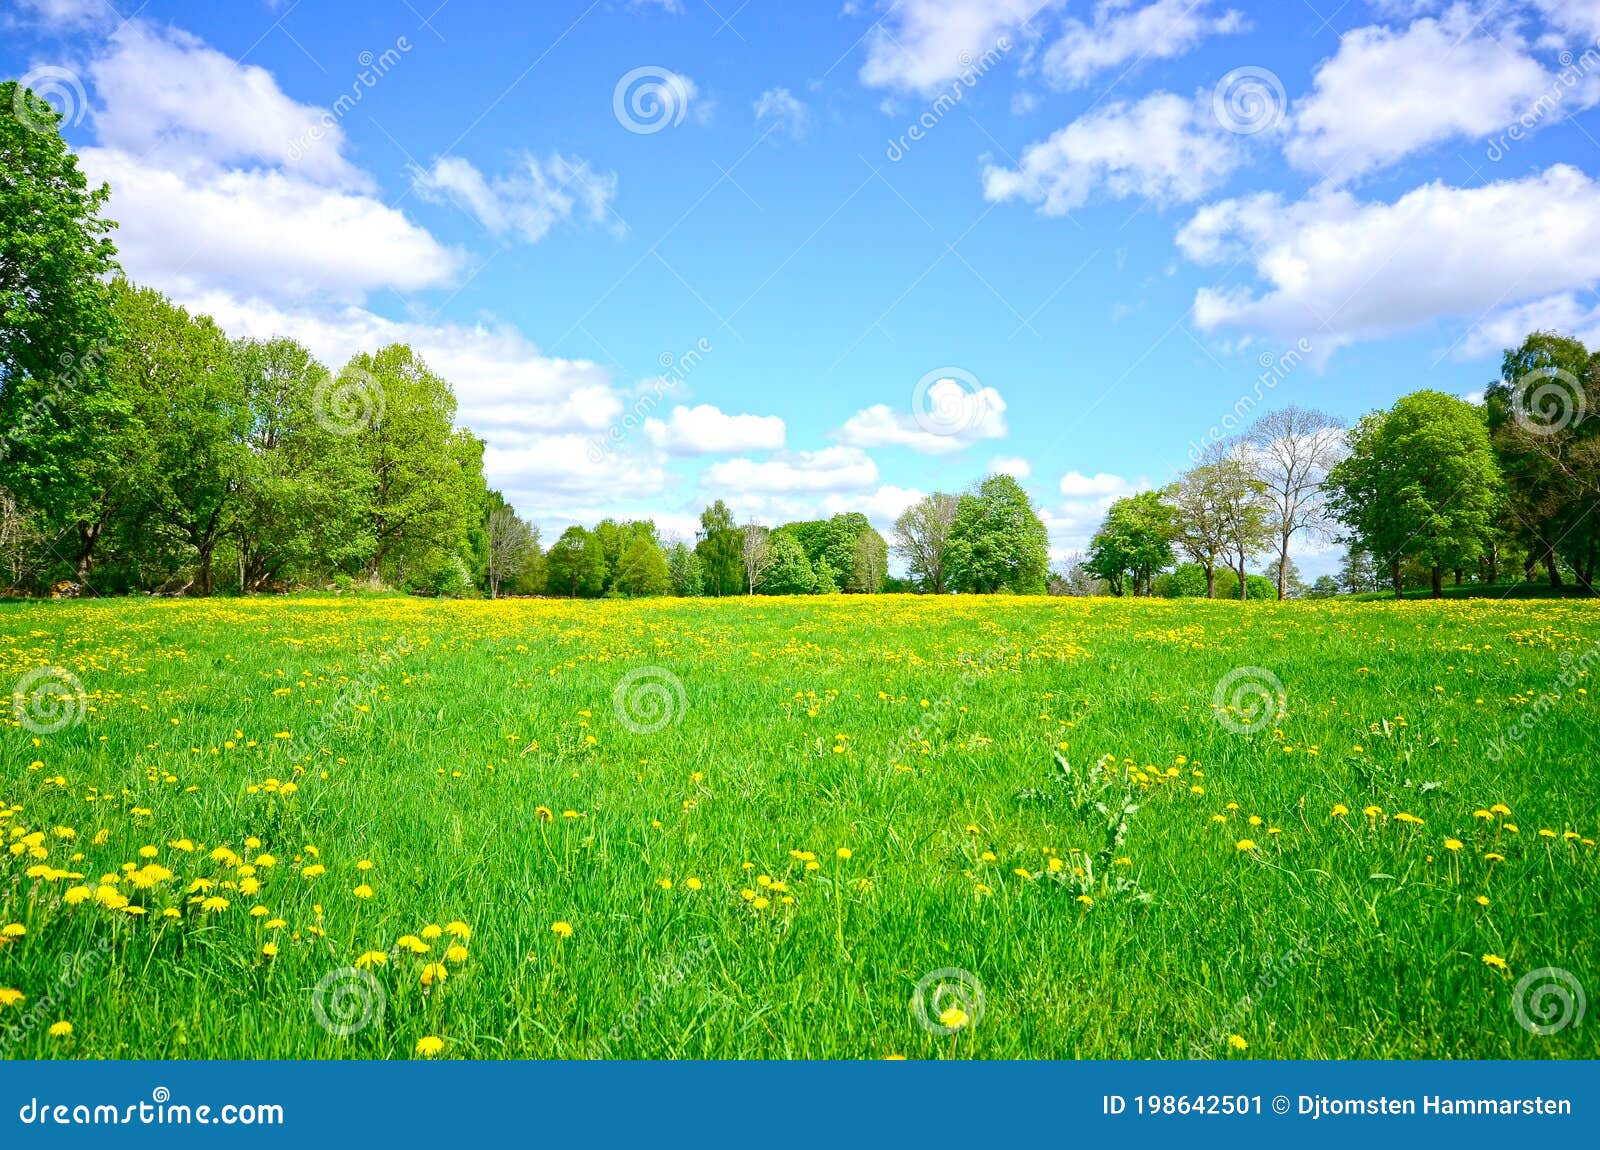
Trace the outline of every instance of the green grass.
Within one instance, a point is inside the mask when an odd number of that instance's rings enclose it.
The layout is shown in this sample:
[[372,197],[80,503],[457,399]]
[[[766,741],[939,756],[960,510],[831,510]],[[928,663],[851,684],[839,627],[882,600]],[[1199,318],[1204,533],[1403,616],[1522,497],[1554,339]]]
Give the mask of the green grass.
[[[452,1057],[1010,1057],[1564,1058],[1600,1055],[1596,1017],[1543,1038],[1517,1024],[1512,989],[1530,970],[1557,966],[1600,994],[1600,797],[1590,670],[1600,666],[1600,606],[1582,601],[1268,604],[959,597],[497,604],[349,598],[199,602],[13,603],[0,608],[4,682],[46,665],[71,671],[86,692],[82,720],[45,735],[9,723],[0,773],[0,921],[27,931],[0,948],[0,984],[27,997],[0,1010],[0,1051],[10,1057],[406,1058],[429,1035]],[[382,1019],[341,1038],[314,1019],[313,986],[370,950],[390,955],[373,973],[387,1003]],[[910,1007],[919,979],[950,967],[982,982],[983,1017],[949,1036],[919,1026]],[[1282,709],[1246,726],[1212,706],[1217,683],[1237,668],[1261,668],[1283,684]],[[649,734],[623,725],[612,697],[624,675],[662,668],[674,721]],[[425,959],[396,948],[400,937],[459,920],[471,928],[468,956],[428,989],[419,976],[452,939],[431,939]],[[145,865],[144,846],[173,878],[94,891],[103,875]],[[342,696],[346,702],[297,764],[294,751]],[[1125,801],[1136,805],[1119,843],[1110,828]],[[1536,709],[1524,738],[1504,745],[1507,728]],[[278,865],[240,873],[265,851]]]

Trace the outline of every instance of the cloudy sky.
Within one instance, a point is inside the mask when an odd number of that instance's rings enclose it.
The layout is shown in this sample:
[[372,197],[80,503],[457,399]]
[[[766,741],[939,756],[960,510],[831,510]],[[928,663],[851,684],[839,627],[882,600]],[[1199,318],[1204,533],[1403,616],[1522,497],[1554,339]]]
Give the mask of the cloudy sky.
[[765,521],[860,509],[882,527],[923,491],[960,489],[996,469],[1020,476],[1045,515],[1058,556],[1082,545],[1111,498],[1169,479],[1239,403],[1316,405],[1349,419],[1421,386],[1470,395],[1496,374],[1500,349],[1532,327],[1554,326],[1600,344],[1600,115],[1600,0],[1344,0],[849,0],[841,5],[744,0],[556,0],[523,6],[479,0],[242,0],[226,5],[96,0],[8,0],[0,9],[0,75],[25,76],[56,105],[91,177],[109,182],[123,268],[239,334],[295,336],[331,365],[388,341],[410,341],[457,389],[463,422],[486,439],[489,479],[547,531],[608,515],[646,515],[685,535],[711,498]]

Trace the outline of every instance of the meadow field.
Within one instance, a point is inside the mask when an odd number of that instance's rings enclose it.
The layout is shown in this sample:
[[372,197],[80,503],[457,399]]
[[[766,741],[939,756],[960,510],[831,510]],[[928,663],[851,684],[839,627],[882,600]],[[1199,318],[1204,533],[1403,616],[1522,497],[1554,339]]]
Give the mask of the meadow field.
[[1288,603],[896,596],[630,601],[437,601],[350,597],[204,601],[12,602],[0,607],[0,678],[11,690],[0,785],[0,1046],[6,1058],[1596,1058],[1600,1028],[1583,995],[1600,988],[1600,797],[1593,674],[1600,662],[1600,609],[1590,602]]

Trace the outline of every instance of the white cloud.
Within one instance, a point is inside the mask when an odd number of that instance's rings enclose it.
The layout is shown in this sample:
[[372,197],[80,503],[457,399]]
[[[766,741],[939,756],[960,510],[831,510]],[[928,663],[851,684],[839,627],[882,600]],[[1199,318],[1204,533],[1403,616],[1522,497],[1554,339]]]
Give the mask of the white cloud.
[[264,164],[291,168],[303,179],[370,190],[373,183],[344,157],[345,135],[330,110],[296,102],[285,94],[269,71],[256,66],[242,65],[188,33],[174,28],[162,34],[139,20],[122,25],[88,69],[99,101],[94,114],[96,137],[103,146],[138,154],[148,165],[191,166],[201,160],[216,164]]
[[1239,163],[1238,144],[1214,119],[1210,106],[1160,91],[1134,104],[1112,103],[1056,131],[1047,140],[1025,147],[1017,170],[990,165],[984,170],[984,195],[992,203],[1017,198],[1036,205],[1044,216],[1063,216],[1099,194],[1117,198],[1138,196],[1160,203],[1195,201],[1221,183]]
[[61,28],[72,28],[93,24],[120,21],[121,17],[114,7],[105,0],[21,0],[21,8],[31,13],[40,24]]
[[1012,476],[1020,481],[1028,478],[1031,473],[1031,465],[1025,458],[1001,456],[989,460],[988,471],[992,474],[1006,474]]
[[1059,560],[1069,553],[1085,550],[1114,500],[1148,489],[1150,485],[1146,479],[1128,479],[1108,472],[1086,475],[1073,471],[1064,474],[1059,485],[1063,500],[1055,505],[1046,504],[1040,508],[1040,515],[1050,537],[1052,560]]
[[1186,54],[1208,35],[1235,33],[1246,29],[1248,23],[1240,12],[1231,9],[1215,15],[1210,11],[1210,0],[1157,0],[1142,7],[1131,9],[1129,0],[1099,0],[1092,25],[1076,19],[1065,22],[1063,36],[1048,48],[1043,59],[1044,74],[1055,85],[1071,88],[1086,86],[1096,74],[1139,64],[1142,60],[1174,58]]
[[116,149],[86,148],[81,153],[82,166],[91,179],[111,184],[110,214],[121,223],[115,237],[122,266],[135,279],[171,291],[226,287],[246,292],[267,291],[287,299],[316,292],[351,301],[380,288],[412,290],[448,284],[462,260],[397,210],[368,195],[327,187],[284,172],[260,168],[232,170],[165,166]]
[[1003,438],[1007,433],[1005,401],[997,390],[986,385],[973,390],[950,378],[932,383],[927,394],[929,411],[921,413],[895,409],[885,404],[872,405],[851,416],[832,436],[840,443],[859,448],[902,446],[924,454],[951,454],[979,441]]
[[781,417],[745,414],[729,415],[709,403],[693,407],[675,406],[667,421],[653,418],[646,422],[645,431],[654,445],[672,455],[724,454],[747,451],[783,449],[785,442],[785,423]]
[[1600,6],[1592,0],[1533,0],[1536,7],[1554,25],[1566,32],[1591,39],[1600,36]]
[[1312,93],[1298,101],[1293,110],[1293,134],[1284,151],[1293,165],[1339,182],[1394,163],[1412,153],[1446,141],[1481,138],[1500,132],[1524,115],[1551,118],[1561,102],[1579,108],[1593,104],[1598,83],[1584,80],[1570,95],[1527,52],[1513,29],[1487,30],[1466,8],[1455,8],[1441,18],[1422,18],[1400,33],[1378,25],[1357,29],[1342,36],[1337,53],[1318,67]]
[[811,117],[808,107],[783,86],[764,90],[754,104],[754,112],[757,126],[787,136],[792,139],[799,139],[808,134],[811,126]]
[[999,50],[999,40],[1023,34],[1023,23],[1036,15],[1060,6],[1062,0],[895,0],[867,35],[867,57],[859,76],[867,86],[929,92],[957,78],[992,51]]
[[1554,295],[1593,287],[1600,278],[1600,184],[1571,166],[1555,165],[1541,173],[1473,188],[1456,188],[1437,182],[1414,189],[1392,203],[1358,201],[1346,191],[1323,191],[1299,202],[1285,203],[1273,193],[1207,205],[1178,234],[1177,243],[1190,258],[1205,262],[1247,257],[1268,289],[1202,287],[1195,296],[1194,315],[1200,327],[1238,326],[1309,338],[1321,355],[1342,343],[1400,332],[1440,317],[1472,317]]
[[1530,332],[1550,330],[1577,339],[1589,347],[1600,346],[1600,304],[1581,302],[1573,292],[1554,295],[1509,308],[1497,310],[1474,325],[1453,349],[1454,358],[1468,360],[1497,357],[1506,349],[1518,346]]
[[878,482],[877,466],[866,453],[854,447],[836,446],[812,451],[802,451],[761,462],[741,458],[715,463],[705,472],[705,482],[710,486],[724,488],[736,493],[744,492],[792,495],[797,494],[847,491],[870,487]]
[[442,157],[428,170],[414,174],[414,186],[423,197],[433,202],[453,202],[476,218],[490,233],[500,237],[511,234],[530,244],[538,242],[557,224],[577,217],[592,224],[605,222],[618,187],[615,173],[597,174],[586,161],[554,153],[544,162],[534,155],[523,156],[520,171],[488,181],[469,161],[458,157]]
[[918,489],[884,485],[870,492],[846,494],[830,494],[823,499],[821,510],[827,516],[843,513],[858,512],[865,514],[874,527],[887,537],[892,530],[893,523],[904,510],[923,498],[925,493]]

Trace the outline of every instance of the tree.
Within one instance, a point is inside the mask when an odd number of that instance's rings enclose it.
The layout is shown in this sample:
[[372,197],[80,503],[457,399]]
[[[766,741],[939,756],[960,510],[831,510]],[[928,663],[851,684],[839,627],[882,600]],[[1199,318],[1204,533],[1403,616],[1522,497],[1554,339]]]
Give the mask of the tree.
[[515,580],[524,573],[537,552],[539,534],[537,528],[521,518],[511,506],[506,504],[497,491],[490,494],[491,503],[499,503],[489,512],[487,523],[486,574],[490,599],[497,598],[502,584]]
[[1377,578],[1370,555],[1359,547],[1348,547],[1345,553],[1337,579],[1339,584],[1345,592],[1352,594],[1376,590]]
[[1340,588],[1338,581],[1331,575],[1325,574],[1317,577],[1306,592],[1306,598],[1313,599],[1326,599],[1331,598],[1339,594]]
[[735,524],[731,512],[720,498],[703,511],[695,550],[700,562],[706,589],[713,595],[719,596],[737,593],[744,580],[742,534]]
[[1224,551],[1230,562],[1234,578],[1231,584],[1241,601],[1250,598],[1251,582],[1247,575],[1247,561],[1266,545],[1270,537],[1270,508],[1261,483],[1250,470],[1245,445],[1237,441],[1224,441],[1213,446],[1208,457],[1222,469],[1223,480],[1216,490],[1219,501],[1217,505],[1222,524],[1225,542]]
[[887,570],[887,549],[884,539],[869,525],[866,530],[856,536],[850,576],[846,589],[857,593],[876,594],[881,586]]
[[38,95],[12,81],[0,83],[0,429],[0,483],[51,530],[79,530],[77,565],[80,581],[87,578],[105,486],[98,461],[108,452],[101,430],[122,427],[128,418],[124,397],[111,393],[103,378],[103,359],[118,333],[103,279],[116,268],[115,248],[108,236],[114,224],[100,215],[110,192],[105,185],[90,190],[76,158],[59,135],[59,115]]
[[634,531],[622,557],[616,580],[617,589],[630,596],[656,596],[665,594],[671,589],[672,579],[667,560],[651,535]]
[[681,540],[674,540],[668,548],[667,557],[672,594],[683,597],[697,597],[703,594],[704,590],[700,559],[693,549]]
[[1114,595],[1120,596],[1129,585],[1134,594],[1151,594],[1153,574],[1172,563],[1173,512],[1156,491],[1149,491],[1116,500],[1109,508],[1104,522],[1091,541],[1085,569],[1106,580]]
[[825,556],[818,559],[813,566],[814,586],[814,593],[821,595],[839,594],[840,589],[832,566]]
[[955,519],[958,501],[955,496],[935,491],[907,508],[894,523],[895,551],[903,559],[910,575],[932,594],[943,594],[947,591],[946,554],[950,532]]
[[605,574],[604,554],[599,544],[589,532],[579,525],[567,527],[546,555],[547,582],[551,588],[565,592],[569,598],[598,596],[603,589]]
[[1255,422],[1246,436],[1251,447],[1251,468],[1268,506],[1267,527],[1277,546],[1276,573],[1277,597],[1281,600],[1289,596],[1289,548],[1296,534],[1325,535],[1327,520],[1322,488],[1329,471],[1343,452],[1343,424],[1327,413],[1290,406],[1264,415]]
[[1204,571],[1206,598],[1216,598],[1216,572],[1219,561],[1226,562],[1235,549],[1235,536],[1242,523],[1250,531],[1258,517],[1244,513],[1242,508],[1259,505],[1251,474],[1238,453],[1226,445],[1214,444],[1208,449],[1197,466],[1181,476],[1162,493],[1165,501],[1172,509],[1171,527],[1175,544]]
[[802,545],[786,528],[769,533],[767,563],[761,586],[762,593],[776,595],[810,594],[816,590],[814,571]]
[[748,594],[754,595],[765,575],[771,560],[769,533],[767,529],[752,520],[746,524],[741,533],[741,556]]
[[1350,454],[1332,469],[1329,479],[1330,507],[1351,533],[1352,541],[1388,561],[1397,599],[1402,591],[1400,570],[1403,559],[1415,558],[1431,569],[1433,597],[1442,597],[1442,568],[1476,560],[1504,499],[1503,486],[1484,423],[1474,406],[1444,393],[1424,390],[1402,397],[1389,411],[1372,413],[1362,419],[1352,435]]
[[1011,475],[995,474],[984,480],[975,491],[959,496],[945,551],[948,583],[954,590],[971,593],[992,593],[1003,589],[1022,594],[1044,594],[1048,562],[1048,535],[1025,492]]

